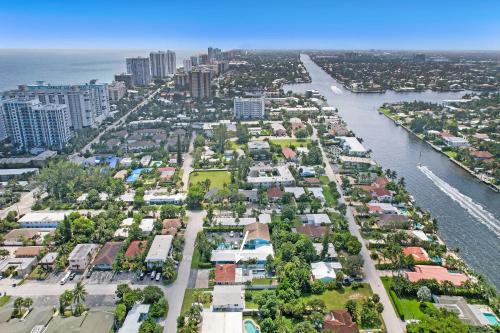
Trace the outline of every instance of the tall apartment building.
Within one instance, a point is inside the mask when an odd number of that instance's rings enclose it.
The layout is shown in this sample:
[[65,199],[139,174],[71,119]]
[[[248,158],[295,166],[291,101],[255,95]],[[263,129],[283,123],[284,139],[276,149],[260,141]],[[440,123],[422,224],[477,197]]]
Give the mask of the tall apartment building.
[[199,59],[199,57],[197,56],[191,56],[190,58],[192,66],[196,66],[200,64]]
[[133,75],[131,74],[126,73],[122,73],[120,74],[116,74],[114,77],[115,81],[120,82],[124,82],[127,89],[133,89],[135,88]]
[[127,73],[133,75],[133,79],[134,85],[139,86],[146,86],[150,84],[151,80],[150,67],[150,63],[149,58],[141,57],[134,58],[126,58]]
[[97,84],[93,79],[89,84],[73,85],[55,85],[45,84],[41,81],[34,85],[20,85],[17,90],[8,91],[4,94],[9,98],[18,98],[37,99],[43,104],[58,104],[67,106],[70,116],[70,125],[73,129],[78,130],[87,127],[95,126],[109,116],[110,109],[109,96],[107,84]]
[[167,50],[166,52],[164,51],[151,52],[150,55],[151,74],[153,77],[166,78],[167,76],[175,74],[176,68],[176,55],[174,51]]
[[179,71],[174,75],[174,79],[175,85],[177,89],[185,89],[189,87],[189,75],[187,72],[183,71]]
[[220,48],[216,48],[208,47],[207,53],[209,62],[210,61],[215,61],[222,60],[222,52]]
[[41,147],[61,150],[67,143],[71,136],[69,111],[67,106],[63,104],[43,104],[37,99],[32,99],[18,98],[6,100],[2,102],[2,116],[7,137],[9,137],[13,143],[21,149],[25,150],[36,147]]
[[212,73],[210,70],[198,68],[194,68],[189,74],[190,88],[191,97],[200,99],[209,98],[211,95],[211,85]]
[[126,84],[123,82],[119,81],[115,81],[108,85],[109,97],[111,102],[117,102],[124,97],[127,91]]
[[191,71],[193,66],[192,61],[192,59],[184,59],[183,62],[183,67],[185,72],[187,73]]
[[234,98],[234,118],[239,119],[263,119],[265,112],[265,103],[263,98]]

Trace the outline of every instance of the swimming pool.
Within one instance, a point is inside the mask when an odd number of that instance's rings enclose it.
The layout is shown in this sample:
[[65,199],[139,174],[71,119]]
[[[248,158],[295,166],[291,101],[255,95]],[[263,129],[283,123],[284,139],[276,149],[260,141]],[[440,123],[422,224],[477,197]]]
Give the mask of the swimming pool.
[[137,168],[132,171],[126,180],[127,183],[135,182],[139,177],[142,172],[147,172],[151,171],[151,168]]
[[260,328],[255,324],[253,320],[248,319],[244,321],[245,331],[247,333],[260,333]]
[[492,326],[498,326],[500,323],[497,318],[494,314],[485,312],[483,315],[489,322]]

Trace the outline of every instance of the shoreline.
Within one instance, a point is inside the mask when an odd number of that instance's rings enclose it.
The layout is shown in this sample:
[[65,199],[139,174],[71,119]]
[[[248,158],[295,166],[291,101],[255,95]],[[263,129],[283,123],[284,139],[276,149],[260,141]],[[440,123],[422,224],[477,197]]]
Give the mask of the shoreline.
[[404,128],[407,132],[413,135],[421,141],[426,143],[432,147],[436,151],[448,158],[452,162],[456,165],[460,167],[481,182],[487,185],[490,190],[496,193],[500,192],[500,186],[496,185],[489,181],[485,179],[481,178],[481,176],[459,161],[443,152],[441,148],[426,140],[418,136],[418,134],[413,131],[407,126],[403,124],[398,123],[396,120],[386,113],[381,111],[379,107],[378,114],[383,115],[392,121],[397,126]]

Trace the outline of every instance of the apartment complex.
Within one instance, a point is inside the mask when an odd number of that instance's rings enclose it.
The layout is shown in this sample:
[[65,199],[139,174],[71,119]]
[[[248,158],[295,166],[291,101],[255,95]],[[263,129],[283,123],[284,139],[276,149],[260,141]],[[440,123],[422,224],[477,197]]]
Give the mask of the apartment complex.
[[234,99],[234,118],[239,119],[264,119],[265,104],[263,98],[238,98],[240,97]]
[[151,81],[150,64],[150,59],[143,57],[136,57],[134,58],[126,58],[127,72],[128,74],[132,74],[133,80],[135,86],[145,86],[149,85]]
[[132,74],[124,73],[120,73],[122,74],[115,74],[114,79],[115,81],[124,83],[127,89],[135,89],[134,78]]
[[16,98],[37,99],[44,105],[49,104],[66,105],[70,116],[70,127],[76,130],[87,127],[92,127],[103,121],[109,114],[110,108],[107,84],[97,84],[93,79],[90,83],[78,85],[56,85],[44,84],[42,80],[33,85],[20,85],[17,90],[12,90],[5,93],[5,97],[10,98]]
[[192,65],[192,59],[184,59],[183,62],[183,66],[184,70],[186,73],[192,70],[193,63]]
[[175,74],[176,68],[176,53],[170,50],[165,51],[150,52],[150,56],[151,74],[154,77],[162,78],[166,78],[167,76]]
[[127,91],[126,83],[124,82],[119,81],[115,81],[108,85],[109,97],[111,102],[117,102],[125,96]]
[[25,150],[36,147],[43,147],[56,149],[60,150],[67,144],[71,136],[70,125],[70,116],[66,105],[49,104],[43,105],[38,99],[27,99],[20,98],[7,100],[2,103],[2,112],[3,124],[6,135],[19,148]]
[[211,85],[212,73],[210,70],[202,68],[196,68],[191,71],[189,76],[191,97],[199,99],[209,98],[211,95]]

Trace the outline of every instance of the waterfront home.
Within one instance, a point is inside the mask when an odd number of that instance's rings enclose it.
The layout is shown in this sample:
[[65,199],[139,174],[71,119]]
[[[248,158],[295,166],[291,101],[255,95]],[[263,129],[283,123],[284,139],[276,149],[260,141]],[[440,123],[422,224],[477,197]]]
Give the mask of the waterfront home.
[[446,145],[452,147],[467,147],[469,146],[469,142],[464,138],[452,136],[444,136],[442,138]]
[[368,205],[369,213],[372,214],[376,214],[380,215],[385,214],[396,214],[396,215],[400,213],[397,207],[395,207],[392,205],[388,203],[369,203]]
[[386,229],[408,229],[410,225],[410,223],[409,218],[405,215],[384,214],[377,216],[376,224],[379,228]]
[[447,268],[439,266],[423,265],[415,265],[414,270],[416,271],[410,271],[406,272],[407,278],[412,282],[417,282],[421,280],[428,280],[435,279],[438,283],[442,283],[446,281],[452,282],[451,283],[456,286],[460,286],[468,280],[468,278],[465,274],[460,273],[450,272]]
[[344,151],[345,152],[349,155],[356,156],[365,156],[369,154],[369,152],[359,141],[356,137],[340,136],[338,138]]
[[426,262],[430,261],[429,255],[428,254],[424,248],[420,247],[406,247],[402,249],[404,256],[411,256],[414,258],[415,262]]
[[214,287],[212,304],[211,308],[213,312],[234,312],[243,311],[245,307],[244,291],[241,285],[216,285]]
[[343,169],[347,169],[347,170],[351,169],[360,170],[368,170],[376,165],[370,158],[352,156],[348,156],[342,155],[338,157]]

